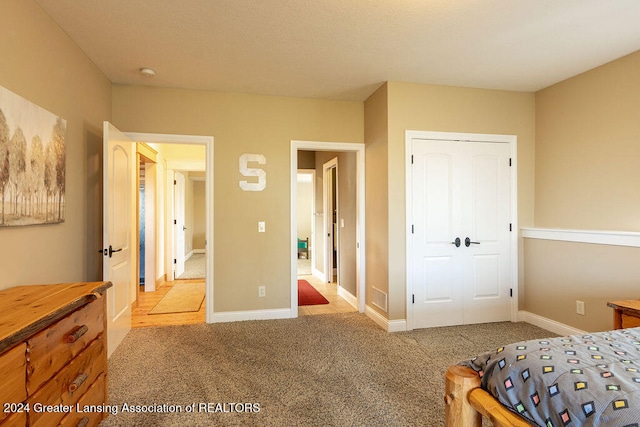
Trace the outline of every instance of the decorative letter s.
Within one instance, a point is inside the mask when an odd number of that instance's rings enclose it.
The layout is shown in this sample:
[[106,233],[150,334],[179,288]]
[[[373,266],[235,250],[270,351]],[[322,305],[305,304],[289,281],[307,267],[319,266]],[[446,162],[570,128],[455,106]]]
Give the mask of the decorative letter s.
[[260,154],[242,154],[239,159],[239,170],[242,175],[246,177],[258,177],[258,182],[249,182],[245,180],[241,180],[239,183],[240,188],[245,191],[261,191],[265,189],[266,185],[266,170],[259,168],[248,168],[248,162],[256,162],[262,165],[266,164],[266,159],[264,155]]

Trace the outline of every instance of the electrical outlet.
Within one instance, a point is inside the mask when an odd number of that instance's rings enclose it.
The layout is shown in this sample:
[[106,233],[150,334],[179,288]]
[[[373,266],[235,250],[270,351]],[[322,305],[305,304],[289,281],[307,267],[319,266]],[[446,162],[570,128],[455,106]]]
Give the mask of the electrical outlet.
[[580,315],[585,315],[585,303],[582,301],[576,300],[576,313]]
[[266,287],[263,285],[262,285],[258,287],[259,293],[259,297],[265,297],[266,295]]

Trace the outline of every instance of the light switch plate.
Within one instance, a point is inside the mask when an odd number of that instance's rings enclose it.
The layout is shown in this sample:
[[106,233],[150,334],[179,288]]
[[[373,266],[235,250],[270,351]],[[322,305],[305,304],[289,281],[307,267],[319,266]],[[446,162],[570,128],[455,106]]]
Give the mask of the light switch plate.
[[260,221],[259,223],[258,221],[258,232],[264,233],[266,229],[264,221]]

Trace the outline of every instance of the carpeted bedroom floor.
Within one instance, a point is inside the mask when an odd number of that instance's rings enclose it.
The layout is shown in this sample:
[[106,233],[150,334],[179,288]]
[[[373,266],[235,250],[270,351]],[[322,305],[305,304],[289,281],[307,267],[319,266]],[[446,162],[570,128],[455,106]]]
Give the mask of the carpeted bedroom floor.
[[[444,426],[444,374],[451,364],[506,343],[555,335],[547,331],[525,323],[500,323],[427,329],[391,334],[383,331],[364,315],[359,313],[328,314],[291,319],[133,329],[109,360],[109,405],[177,405],[184,409],[196,403],[194,413],[171,413],[119,412],[103,421],[103,426],[211,426]],[[253,411],[237,412],[245,407]]]

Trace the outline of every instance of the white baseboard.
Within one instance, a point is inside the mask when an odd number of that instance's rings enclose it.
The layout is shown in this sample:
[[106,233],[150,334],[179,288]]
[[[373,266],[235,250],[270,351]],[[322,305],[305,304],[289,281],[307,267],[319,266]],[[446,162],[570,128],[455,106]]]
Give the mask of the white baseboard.
[[312,275],[323,282],[324,283],[326,279],[324,273],[314,267],[312,267]]
[[195,254],[204,254],[206,253],[206,249],[194,249],[192,252]]
[[522,310],[518,312],[518,320],[521,321],[526,322],[562,336],[571,335],[582,335],[587,333],[587,332],[561,323],[526,311]]
[[407,324],[405,319],[399,320],[394,320],[390,321],[385,318],[374,309],[367,305],[365,307],[365,314],[379,326],[384,330],[390,333],[395,332],[402,332],[407,330]]
[[402,320],[396,320],[388,321],[388,327],[387,331],[391,333],[396,332],[402,332],[407,331],[407,323],[405,319],[400,319]]
[[284,319],[292,317],[291,309],[271,309],[269,310],[256,310],[246,311],[224,312],[213,313],[209,322],[207,323],[219,323],[250,320],[263,320]]
[[365,314],[379,326],[383,329],[383,330],[388,331],[388,320],[381,315],[376,311],[368,305],[365,305]]
[[351,305],[355,308],[358,309],[358,302],[356,297],[352,294],[343,288],[339,286],[338,287],[338,295],[342,297],[344,299]]

